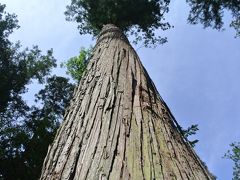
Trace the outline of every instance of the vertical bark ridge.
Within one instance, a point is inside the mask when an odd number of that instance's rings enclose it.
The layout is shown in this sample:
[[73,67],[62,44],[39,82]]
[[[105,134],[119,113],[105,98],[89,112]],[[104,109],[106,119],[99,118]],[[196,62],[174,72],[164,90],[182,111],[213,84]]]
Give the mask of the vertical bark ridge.
[[177,123],[171,112],[157,91],[155,86],[140,61],[136,53],[129,43],[127,39],[118,28],[112,25],[107,25],[100,34],[90,61],[78,87],[74,90],[74,96],[65,114],[63,123],[58,131],[53,143],[49,148],[48,153],[45,159],[40,180],[47,180],[63,179],[76,180],[92,180],[103,179],[118,180],[122,179],[143,180],[170,180],[174,179],[181,180],[207,180],[212,179],[211,175],[203,165],[198,157],[179,131]]

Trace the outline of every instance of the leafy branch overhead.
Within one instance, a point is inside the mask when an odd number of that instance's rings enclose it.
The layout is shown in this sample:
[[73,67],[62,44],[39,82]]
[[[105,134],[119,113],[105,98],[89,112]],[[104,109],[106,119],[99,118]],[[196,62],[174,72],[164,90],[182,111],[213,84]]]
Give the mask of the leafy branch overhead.
[[169,10],[168,5],[169,7],[170,0],[136,0],[132,1],[128,0],[72,0],[70,5],[68,5],[65,13],[67,20],[74,21],[78,22],[78,27],[80,34],[91,34],[94,36],[98,35],[104,24],[113,24],[117,26],[126,34],[135,36],[135,43],[137,43],[142,39],[145,46],[154,45],[166,42],[166,39],[156,35],[156,30],[159,29],[166,30],[170,28],[169,22],[165,22],[164,16]]
[[232,21],[231,19],[230,26],[233,27],[236,31],[236,36],[240,37],[240,1],[238,0],[187,0],[187,2],[190,6],[191,10],[188,18],[188,22],[192,24],[196,24],[200,23],[204,25],[205,29],[207,27],[211,27],[215,29],[221,30],[223,28],[224,22],[223,20],[224,14],[229,13],[232,17]]

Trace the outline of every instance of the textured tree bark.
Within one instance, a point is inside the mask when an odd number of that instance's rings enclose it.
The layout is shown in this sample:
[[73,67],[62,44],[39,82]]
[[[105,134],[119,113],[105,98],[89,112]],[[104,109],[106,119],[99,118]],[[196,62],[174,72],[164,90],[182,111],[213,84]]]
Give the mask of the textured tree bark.
[[74,97],[65,115],[64,121],[55,138],[54,142],[50,147],[43,166],[41,177],[42,180],[63,179],[91,180],[104,179],[117,180],[121,179],[126,180],[130,179],[135,180],[161,180],[170,180],[174,179],[193,180],[198,180],[213,179],[207,169],[203,165],[198,157],[179,131],[175,120],[170,111],[158,93],[152,81],[140,61],[136,53],[129,43],[127,39],[118,28],[112,25],[106,25],[100,34],[91,59],[87,67],[87,69],[79,85],[75,90]]

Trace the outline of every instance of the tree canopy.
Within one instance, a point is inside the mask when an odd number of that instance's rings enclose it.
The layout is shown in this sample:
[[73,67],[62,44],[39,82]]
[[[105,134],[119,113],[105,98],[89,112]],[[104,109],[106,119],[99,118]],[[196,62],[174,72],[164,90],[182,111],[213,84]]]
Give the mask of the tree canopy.
[[117,26],[124,32],[135,36],[135,41],[136,43],[143,39],[144,44],[147,45],[166,42],[166,39],[155,35],[155,30],[160,29],[165,30],[170,28],[169,22],[165,22],[164,16],[168,12],[168,8],[170,0],[130,0],[72,0],[65,13],[68,20],[76,21],[78,23],[78,27],[80,34],[84,34],[88,33],[95,36],[99,33],[102,28],[104,24],[113,24]]
[[[169,22],[165,21],[165,16],[169,9],[170,0],[71,0],[71,4],[67,6],[67,9],[65,13],[67,20],[78,22],[78,27],[80,34],[91,34],[95,36],[100,32],[104,24],[113,24],[117,26],[127,35],[134,35],[135,38],[133,42],[136,43],[142,41],[146,47],[156,46],[157,44],[166,42],[167,39],[156,35],[156,30],[166,30],[171,27]],[[233,18],[230,24],[236,31],[236,36],[240,36],[240,4],[239,0],[215,0],[211,1],[207,0],[186,0],[186,1],[190,7],[190,11],[188,19],[188,23],[195,24],[201,23],[205,27],[211,27],[219,30],[223,29],[224,19],[223,21],[224,13],[229,12]]]

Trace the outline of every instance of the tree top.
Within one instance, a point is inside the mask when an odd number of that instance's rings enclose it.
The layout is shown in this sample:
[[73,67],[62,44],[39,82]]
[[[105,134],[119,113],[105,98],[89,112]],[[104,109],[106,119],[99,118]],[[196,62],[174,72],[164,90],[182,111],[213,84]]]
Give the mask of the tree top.
[[143,42],[145,46],[151,45],[155,45],[158,43],[162,43],[166,42],[166,38],[158,37],[156,36],[155,31],[159,29],[165,30],[170,28],[169,22],[165,22],[164,15],[169,11],[168,7],[171,0],[104,0],[71,0],[71,4],[67,6],[67,9],[65,13],[67,20],[74,21],[78,22],[78,28],[81,34],[91,34],[94,36],[98,35],[105,24],[113,24],[120,28],[126,35],[134,35],[135,37],[134,43],[141,41]]

